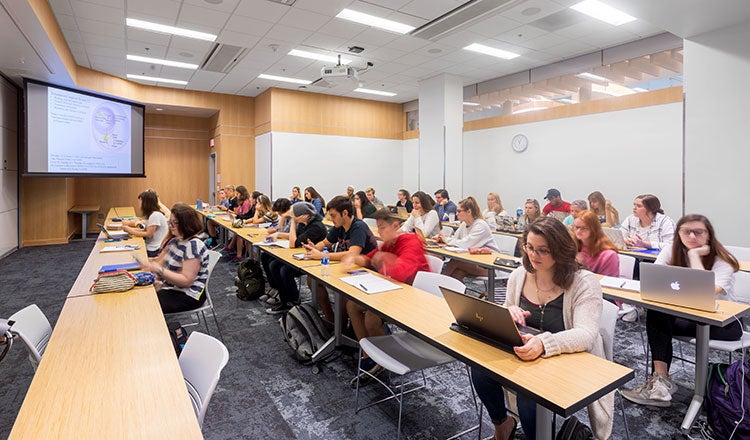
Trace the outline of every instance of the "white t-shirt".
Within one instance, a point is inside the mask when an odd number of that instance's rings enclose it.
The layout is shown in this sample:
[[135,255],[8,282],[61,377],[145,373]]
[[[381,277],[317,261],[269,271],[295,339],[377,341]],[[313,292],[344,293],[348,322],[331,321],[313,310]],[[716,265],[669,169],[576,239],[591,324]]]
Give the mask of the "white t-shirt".
[[147,220],[146,229],[155,224],[156,229],[151,237],[144,237],[147,251],[158,251],[164,238],[168,232],[167,218],[159,211],[154,211]]
[[[726,297],[721,299],[732,301],[737,301],[734,292],[735,279],[734,270],[731,265],[717,256],[711,269],[711,270],[715,275],[715,285],[716,285],[722,288]],[[672,246],[667,246],[661,250],[654,264],[669,265],[672,254]]]

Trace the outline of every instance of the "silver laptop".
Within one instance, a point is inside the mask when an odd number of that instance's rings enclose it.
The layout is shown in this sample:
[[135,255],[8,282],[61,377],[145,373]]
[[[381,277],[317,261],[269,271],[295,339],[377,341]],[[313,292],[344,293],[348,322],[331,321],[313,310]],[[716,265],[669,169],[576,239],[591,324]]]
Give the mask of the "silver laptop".
[[121,231],[110,231],[105,228],[103,224],[97,223],[98,228],[99,227],[100,231],[104,233],[107,238],[111,240],[124,240],[132,238],[127,232]]
[[518,327],[512,318],[509,311],[506,307],[442,287],[439,287],[456,321],[450,328],[465,335],[513,353],[513,347],[523,345],[521,333],[535,334],[539,332],[529,327]]
[[604,233],[613,243],[619,250],[627,249],[624,237],[621,230],[618,228],[611,228],[603,227],[602,229]]
[[712,312],[716,312],[717,308],[715,293],[715,274],[711,271],[648,263],[640,263],[641,299]]

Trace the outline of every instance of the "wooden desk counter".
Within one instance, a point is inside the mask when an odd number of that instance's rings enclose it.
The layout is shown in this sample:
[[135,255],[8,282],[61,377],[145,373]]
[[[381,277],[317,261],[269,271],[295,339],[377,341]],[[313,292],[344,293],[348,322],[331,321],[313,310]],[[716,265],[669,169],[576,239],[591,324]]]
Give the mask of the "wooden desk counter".
[[458,253],[447,250],[441,246],[437,248],[425,248],[425,252],[435,255],[458,260],[474,264],[483,268],[503,270],[509,272],[514,270],[515,268],[508,266],[502,266],[494,264],[495,259],[499,257],[519,261],[521,260],[511,255],[502,254],[494,252],[490,254],[471,254],[467,252]]
[[587,353],[574,353],[526,362],[519,359],[514,355],[448,329],[454,319],[444,299],[404,284],[402,289],[370,295],[338,279],[346,274],[347,269],[340,265],[332,265],[330,277],[322,278],[318,270],[306,269],[307,273],[392,322],[465,363],[483,369],[502,383],[529,396],[552,411],[567,416],[630,380],[634,376],[631,369]]
[[120,293],[82,296],[68,299],[65,303],[39,367],[35,375],[10,435],[11,439],[126,439],[134,438],[197,439],[202,437],[154,290],[149,288]]
[[739,261],[740,266],[740,270],[746,272],[750,272],[750,262],[746,261]]

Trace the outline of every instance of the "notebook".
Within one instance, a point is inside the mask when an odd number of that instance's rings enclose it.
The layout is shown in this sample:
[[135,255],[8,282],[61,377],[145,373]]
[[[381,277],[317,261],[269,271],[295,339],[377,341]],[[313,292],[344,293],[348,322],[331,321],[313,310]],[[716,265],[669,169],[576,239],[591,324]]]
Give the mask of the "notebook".
[[456,321],[450,328],[455,331],[512,353],[514,347],[524,345],[520,334],[538,334],[538,330],[528,327],[519,328],[513,320],[508,309],[503,306],[445,288],[439,287]]
[[682,267],[644,263],[640,263],[641,293],[641,299],[712,312],[717,311],[717,305],[715,291],[715,273],[707,270],[700,270]]
[[113,240],[122,240],[132,238],[127,232],[121,231],[110,231],[105,228],[103,224],[97,222],[97,225],[102,233],[104,233],[107,238]]
[[107,265],[102,266],[98,271],[99,273],[112,272],[119,270],[124,270],[131,271],[140,270],[140,265],[136,262],[132,262],[130,263],[126,263]]

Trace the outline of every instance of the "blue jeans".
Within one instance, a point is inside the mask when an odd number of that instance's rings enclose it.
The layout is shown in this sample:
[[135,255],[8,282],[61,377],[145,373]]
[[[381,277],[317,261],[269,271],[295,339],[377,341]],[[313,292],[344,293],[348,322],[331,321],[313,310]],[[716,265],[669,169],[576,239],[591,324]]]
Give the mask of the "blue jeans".
[[296,269],[286,264],[279,260],[273,259],[268,264],[269,269],[267,275],[270,285],[278,290],[281,303],[299,303],[299,292],[296,281],[296,277],[301,276],[301,273]]
[[[494,425],[502,423],[508,415],[505,403],[503,389],[501,384],[483,373],[477,369],[471,368],[472,381],[477,394],[484,405]],[[520,394],[517,394],[517,405],[522,428],[526,438],[531,439],[536,438],[536,403],[532,400]]]

